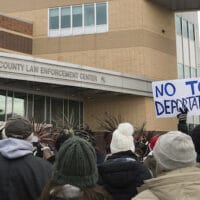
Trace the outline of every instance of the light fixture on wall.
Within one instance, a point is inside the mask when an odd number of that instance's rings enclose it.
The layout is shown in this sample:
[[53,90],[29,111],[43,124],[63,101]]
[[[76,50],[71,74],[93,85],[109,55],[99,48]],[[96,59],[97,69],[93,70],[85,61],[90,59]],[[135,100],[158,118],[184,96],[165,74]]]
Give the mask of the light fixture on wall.
[[163,29],[161,31],[164,35],[166,31]]

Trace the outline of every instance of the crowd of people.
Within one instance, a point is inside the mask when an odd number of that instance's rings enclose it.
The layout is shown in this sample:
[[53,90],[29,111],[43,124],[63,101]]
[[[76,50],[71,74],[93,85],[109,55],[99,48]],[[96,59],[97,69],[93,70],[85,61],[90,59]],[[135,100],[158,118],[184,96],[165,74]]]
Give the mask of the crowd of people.
[[[135,151],[134,132],[134,126],[129,122],[120,123],[112,135],[110,146],[110,153],[105,155],[100,154],[93,142],[77,135],[69,135],[63,132],[56,138],[54,152],[46,146],[40,144],[42,155],[40,158],[34,151],[34,146],[36,139],[33,133],[33,127],[30,121],[20,116],[16,116],[9,119],[2,128],[2,137],[0,141],[0,199],[3,200],[184,200],[199,200],[200,184],[200,125],[194,128],[189,135],[186,124],[187,110],[181,110],[179,117],[178,130],[168,132],[159,136],[154,136],[150,141],[148,154],[141,160]],[[97,159],[100,155],[101,159]]]

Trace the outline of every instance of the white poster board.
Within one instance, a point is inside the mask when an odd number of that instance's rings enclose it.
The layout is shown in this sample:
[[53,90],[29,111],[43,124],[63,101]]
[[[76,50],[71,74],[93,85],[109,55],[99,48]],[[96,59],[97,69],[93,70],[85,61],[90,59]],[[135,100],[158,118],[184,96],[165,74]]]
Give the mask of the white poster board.
[[173,117],[177,116],[177,114],[181,113],[177,110],[180,108],[184,109],[186,106],[189,110],[188,115],[200,115],[200,78],[193,78],[189,79],[180,79],[174,80],[160,81],[156,81],[152,83],[152,86],[154,101],[156,115],[158,118]]

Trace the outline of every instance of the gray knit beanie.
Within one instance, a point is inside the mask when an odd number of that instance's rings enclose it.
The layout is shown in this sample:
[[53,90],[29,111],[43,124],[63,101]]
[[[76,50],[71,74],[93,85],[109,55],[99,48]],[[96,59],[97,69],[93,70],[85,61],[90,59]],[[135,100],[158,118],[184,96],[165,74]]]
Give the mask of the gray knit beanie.
[[194,145],[190,136],[183,133],[179,131],[171,131],[159,137],[159,138],[154,148],[153,153],[154,156],[157,162],[165,169],[170,170],[191,166],[196,163],[196,154],[195,150]]
[[57,183],[62,185],[63,184],[69,184],[82,188],[90,186],[94,186],[97,182],[98,178],[98,174],[96,162],[96,153],[92,145],[85,140],[78,137],[74,136],[63,143],[57,155],[54,167],[52,179],[53,180]]

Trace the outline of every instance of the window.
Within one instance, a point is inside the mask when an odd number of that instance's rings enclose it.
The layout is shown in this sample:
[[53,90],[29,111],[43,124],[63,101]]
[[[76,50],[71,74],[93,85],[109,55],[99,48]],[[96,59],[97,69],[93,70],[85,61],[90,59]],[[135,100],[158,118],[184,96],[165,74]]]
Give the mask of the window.
[[188,37],[188,22],[186,20],[182,20],[182,27],[183,37],[189,38]]
[[178,35],[182,35],[181,24],[181,18],[177,16],[176,17],[176,32]]
[[63,7],[65,8],[61,8],[61,28],[70,28],[71,26],[71,8],[69,7]]
[[87,4],[89,5],[84,5],[84,25],[87,26],[94,26],[95,24],[94,25],[95,20],[94,15],[94,4]]
[[190,40],[195,40],[194,29],[194,24],[188,23],[189,31],[189,36]]
[[178,64],[178,77],[179,79],[183,79],[184,77],[184,69],[182,64]]
[[200,68],[197,68],[197,77],[200,77]]
[[98,25],[102,25],[107,24],[107,14],[106,7],[106,3],[99,3],[97,4],[96,5],[96,24]]
[[197,77],[197,69],[195,68],[191,68],[191,77]]
[[42,122],[44,121],[45,111],[45,98],[44,96],[34,95],[34,118],[35,122]]
[[95,33],[107,32],[108,30],[108,8],[107,10],[108,3],[103,2],[105,3],[97,3],[85,4],[68,6],[55,8],[50,8],[49,11],[49,35],[50,37],[54,37],[72,35],[82,34]]
[[72,9],[72,13],[73,17],[72,19],[73,23],[72,21],[73,24],[73,27],[81,27],[82,25],[82,6],[73,6]]
[[53,8],[55,9],[50,9],[49,14],[49,29],[59,29],[59,9],[57,8]]
[[191,77],[190,72],[190,67],[186,65],[184,67],[184,72],[185,78],[190,78]]
[[0,121],[5,121],[6,109],[5,110],[6,106],[6,92],[1,90],[0,91]]
[[24,93],[16,93],[15,91],[14,96],[13,112],[13,115],[20,115],[26,117],[27,109],[27,95]]

